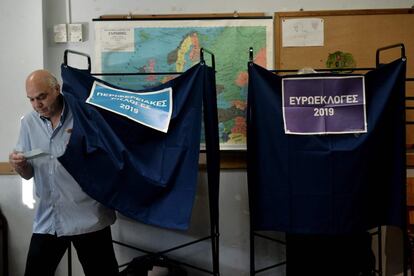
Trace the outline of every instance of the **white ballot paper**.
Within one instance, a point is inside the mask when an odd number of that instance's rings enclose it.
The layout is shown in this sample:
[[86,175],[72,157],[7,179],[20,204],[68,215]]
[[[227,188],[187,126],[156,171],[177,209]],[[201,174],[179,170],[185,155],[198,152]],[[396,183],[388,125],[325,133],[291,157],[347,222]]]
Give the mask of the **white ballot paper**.
[[34,149],[30,151],[28,151],[23,153],[24,157],[29,160],[32,159],[33,159],[48,155],[48,153],[43,151],[44,150],[38,149]]

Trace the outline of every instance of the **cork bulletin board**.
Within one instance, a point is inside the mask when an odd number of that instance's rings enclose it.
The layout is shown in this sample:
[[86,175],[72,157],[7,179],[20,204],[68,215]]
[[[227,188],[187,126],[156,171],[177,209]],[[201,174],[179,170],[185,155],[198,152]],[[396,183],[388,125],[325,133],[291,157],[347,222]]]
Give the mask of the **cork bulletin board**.
[[[400,43],[405,44],[405,52],[407,59],[407,97],[414,97],[414,9],[382,9],[380,10],[353,10],[331,11],[317,11],[283,12],[274,14],[275,48],[275,69],[289,70],[309,67],[314,69],[335,68],[342,66],[360,68],[372,68],[376,66],[376,50],[379,48]],[[317,19],[320,23],[318,37],[320,43],[316,46],[307,46],[313,42],[312,36],[306,43],[306,32],[310,31],[298,19],[298,27],[302,27],[302,33],[305,37],[304,45],[292,46],[287,42],[282,30],[290,30],[285,27],[297,18],[309,25]],[[407,124],[407,166],[414,166],[414,124]],[[399,57],[402,52],[397,48],[381,52],[380,63],[387,63]],[[407,121],[414,121],[414,109],[406,109]],[[332,60],[339,59],[344,63],[341,64],[332,66]],[[408,107],[414,107],[414,100],[410,99],[406,101]]]
[[[293,69],[306,67],[319,68],[326,68],[326,62],[330,53],[340,51],[352,54],[356,63],[356,67],[375,67],[375,55],[376,49],[389,45],[400,43],[404,43],[406,48],[406,52],[408,59],[408,74],[414,76],[414,61],[410,60],[410,52],[413,56],[414,46],[414,9],[393,9],[391,10],[359,10],[292,12],[275,13],[274,17],[275,31],[275,68],[280,69]],[[324,42],[323,46],[297,47],[282,47],[282,25],[286,20],[299,18],[317,18],[323,20],[324,28]],[[398,49],[396,52],[391,51],[385,55],[380,57],[382,62],[387,62],[399,55]]]

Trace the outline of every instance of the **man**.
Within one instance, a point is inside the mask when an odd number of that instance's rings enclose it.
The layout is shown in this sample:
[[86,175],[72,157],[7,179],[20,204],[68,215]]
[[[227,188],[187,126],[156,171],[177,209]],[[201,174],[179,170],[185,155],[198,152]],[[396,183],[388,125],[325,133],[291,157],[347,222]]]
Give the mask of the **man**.
[[[85,194],[77,183],[59,162],[56,158],[63,154],[70,137],[73,124],[72,112],[60,92],[60,86],[54,76],[46,70],[38,70],[31,73],[26,80],[26,90],[27,96],[34,110],[22,118],[20,133],[16,149],[9,156],[10,164],[19,175],[26,179],[34,178],[36,193],[39,199],[33,226],[33,232],[28,253],[25,272],[25,276],[53,276],[58,265],[71,241],[76,250],[86,276],[118,275],[118,267],[113,248],[110,226],[115,220],[115,215],[113,210],[108,209]],[[24,157],[23,152],[38,149],[48,153],[48,155],[28,160]]]

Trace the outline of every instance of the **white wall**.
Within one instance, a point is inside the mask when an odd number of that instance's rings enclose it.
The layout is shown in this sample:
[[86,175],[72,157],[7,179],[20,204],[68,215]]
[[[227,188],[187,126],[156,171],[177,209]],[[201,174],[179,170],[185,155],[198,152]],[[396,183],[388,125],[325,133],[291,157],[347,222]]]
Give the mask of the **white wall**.
[[20,1],[6,0],[0,1],[0,32],[1,36],[0,45],[0,64],[1,92],[0,111],[2,116],[0,116],[0,137],[1,141],[0,154],[0,162],[8,159],[8,154],[14,145],[19,126],[19,119],[29,109],[29,104],[25,96],[24,81],[28,72],[43,66],[42,6],[41,0],[24,0]]
[[[214,0],[207,1],[161,0],[125,0],[121,1],[99,0],[22,0],[18,1],[8,0],[0,0],[0,33],[2,37],[0,45],[0,74],[2,82],[0,111],[4,115],[0,117],[0,162],[5,161],[16,140],[18,131],[18,120],[30,107],[24,95],[24,79],[29,72],[43,66],[58,75],[64,49],[68,48],[88,53],[93,57],[93,24],[91,20],[105,14],[124,14],[128,13],[145,14],[180,13],[218,13],[238,11],[243,12],[262,12],[271,13],[279,11],[354,9],[408,8],[414,5],[414,0],[334,0],[328,1],[316,0],[312,1],[302,0],[259,1],[243,0],[236,1]],[[246,175],[241,171],[223,171],[221,175],[220,212],[220,262],[222,275],[248,275],[249,262],[248,209]],[[113,228],[113,237],[124,242],[154,250],[161,250],[170,245],[175,245],[179,242],[202,236],[208,232],[206,207],[207,202],[205,186],[205,174],[200,176],[200,186],[193,215],[192,227],[189,232],[162,231],[156,228],[143,225],[121,217]],[[21,203],[22,192],[19,176],[0,176],[0,205],[9,221],[10,239],[10,275],[19,276],[23,273],[27,247],[30,236],[33,212]],[[85,23],[86,41],[81,43],[56,44],[52,42],[52,28],[54,24],[70,22],[77,23]],[[184,260],[208,266],[210,253],[208,242],[177,252],[176,256]],[[265,265],[272,261],[283,259],[283,248],[260,243],[258,247],[258,257],[260,265]],[[119,264],[129,261],[136,253],[128,249],[115,246]],[[73,270],[73,276],[83,275],[75,256]],[[63,261],[56,276],[66,275],[66,260]],[[284,275],[284,270],[280,267],[273,275]],[[272,275],[269,272],[260,275]],[[190,275],[198,275],[194,271]]]
[[[19,127],[19,118],[29,110],[30,105],[25,96],[24,80],[28,72],[43,67],[43,43],[42,4],[41,0],[23,0],[19,1],[9,0],[0,0],[0,78],[1,82],[0,99],[0,162],[8,160],[8,154],[15,144]],[[21,181],[15,177],[3,176],[0,180],[0,206],[9,220],[10,238],[9,250],[10,254],[9,261],[14,273],[9,275],[22,275],[24,267],[26,253],[31,232],[31,222],[33,211],[23,207],[21,203]]]

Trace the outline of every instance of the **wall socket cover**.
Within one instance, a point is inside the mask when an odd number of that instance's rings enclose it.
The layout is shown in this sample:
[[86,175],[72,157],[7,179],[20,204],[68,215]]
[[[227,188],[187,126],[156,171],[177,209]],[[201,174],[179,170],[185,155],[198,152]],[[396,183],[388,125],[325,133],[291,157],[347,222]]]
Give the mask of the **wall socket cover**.
[[71,42],[81,42],[83,41],[82,32],[82,24],[78,23],[76,24],[68,24],[67,29],[68,27],[68,41]]
[[67,42],[67,33],[66,24],[56,24],[58,25],[54,25],[53,29],[54,35],[54,42],[58,43],[62,43]]

